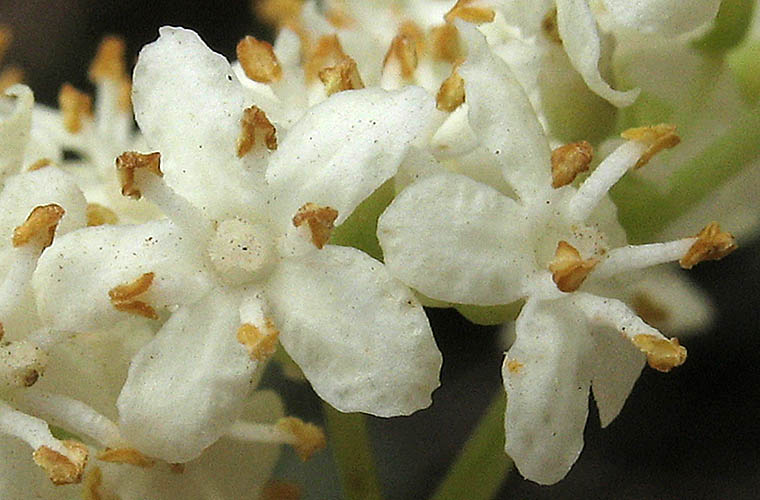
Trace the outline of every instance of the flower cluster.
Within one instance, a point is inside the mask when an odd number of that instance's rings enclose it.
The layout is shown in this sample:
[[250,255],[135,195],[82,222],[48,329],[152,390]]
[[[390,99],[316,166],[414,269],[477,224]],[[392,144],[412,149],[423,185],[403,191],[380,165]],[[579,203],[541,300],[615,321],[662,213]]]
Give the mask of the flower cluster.
[[[711,319],[711,305],[670,263],[689,269],[702,261],[720,259],[737,247],[733,236],[708,219],[693,229],[698,212],[680,211],[648,233],[636,228],[635,196],[666,199],[668,190],[635,192],[637,183],[667,184],[660,165],[696,156],[714,122],[671,85],[681,74],[655,82],[642,70],[687,53],[695,74],[707,77],[692,42],[710,28],[721,2],[625,1],[417,0],[397,2],[266,0],[255,4],[258,15],[279,27],[274,44],[248,36],[239,42],[234,63],[209,49],[194,31],[166,26],[141,52],[130,79],[120,38],[104,39],[89,71],[96,100],[65,83],[56,109],[38,105],[25,85],[9,85],[0,101],[0,335],[0,470],[0,489],[10,497],[58,498],[59,491],[80,491],[84,498],[251,498],[265,492],[282,444],[291,445],[304,460],[326,444],[322,429],[287,415],[278,395],[259,386],[271,359],[293,360],[318,396],[337,410],[386,417],[407,415],[430,406],[443,361],[422,305],[451,306],[484,323],[514,320],[515,339],[504,358],[506,452],[526,478],[547,485],[561,480],[580,455],[591,390],[604,427],[617,416],[645,364],[664,373],[686,362],[686,349],[671,334],[699,327]],[[640,102],[670,104],[677,110],[652,120]],[[610,84],[614,76],[635,88],[623,92]],[[734,95],[723,78],[715,95]],[[675,239],[655,243],[654,235],[679,233]],[[613,136],[610,117],[621,125]],[[0,31],[0,56],[7,37]]]

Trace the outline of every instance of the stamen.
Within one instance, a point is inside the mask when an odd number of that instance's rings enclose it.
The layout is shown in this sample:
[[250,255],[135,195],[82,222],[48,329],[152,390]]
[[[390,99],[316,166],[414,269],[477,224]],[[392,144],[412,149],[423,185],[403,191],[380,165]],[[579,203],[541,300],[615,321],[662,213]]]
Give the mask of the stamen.
[[71,440],[61,441],[65,447],[69,450],[69,456],[59,453],[46,446],[42,446],[33,453],[33,459],[35,463],[46,471],[50,480],[56,485],[62,485],[73,484],[81,482],[82,476],[87,463],[88,455],[88,450],[84,445],[76,441]]
[[641,293],[636,293],[631,299],[631,306],[638,316],[642,318],[647,324],[657,327],[666,323],[670,316],[667,310],[655,303],[647,294]]
[[338,211],[330,207],[325,207],[309,202],[299,208],[292,220],[295,227],[299,227],[306,223],[311,233],[311,242],[319,249],[323,248],[329,239],[334,226],[334,222],[338,216]]
[[709,260],[719,260],[731,253],[738,248],[734,236],[729,233],[721,231],[717,222],[712,222],[700,231],[696,237],[696,240],[686,253],[679,261],[682,268],[686,269],[690,269],[698,263]]
[[61,88],[58,97],[59,108],[62,114],[64,126],[67,131],[71,133],[78,133],[82,128],[84,119],[92,115],[92,98],[88,95],[78,90],[66,82]]
[[436,104],[438,109],[442,111],[451,112],[460,106],[465,100],[465,92],[464,81],[457,71],[456,66],[452,71],[451,75],[442,83],[436,96]]
[[399,65],[400,71],[403,78],[408,80],[413,76],[418,64],[418,55],[415,40],[403,34],[398,34],[392,41],[389,49],[384,58],[383,65],[386,68],[391,61]]
[[260,497],[261,500],[300,500],[302,494],[301,489],[297,484],[274,480],[267,483],[262,490]]
[[266,116],[265,112],[256,106],[252,106],[245,109],[241,121],[241,126],[242,130],[237,142],[237,155],[240,159],[247,154],[257,144],[264,144],[268,150],[272,151],[277,149],[276,129]]
[[646,145],[647,149],[641,156],[634,166],[636,169],[645,165],[656,154],[662,150],[672,148],[680,143],[680,138],[676,133],[676,126],[668,124],[660,124],[658,125],[634,128],[628,129],[621,134],[621,137],[628,140],[639,142]]
[[458,0],[454,6],[443,18],[448,22],[453,23],[454,19],[458,18],[470,23],[478,24],[491,22],[495,19],[495,14],[494,10],[488,7],[475,6],[471,4],[481,3],[479,0]]
[[586,141],[571,143],[557,148],[552,151],[551,159],[552,177],[552,187],[555,189],[572,183],[579,173],[587,171],[593,158],[593,147]]
[[0,93],[2,93],[13,85],[23,82],[24,77],[24,73],[22,69],[16,66],[9,66],[0,71]]
[[246,75],[251,79],[258,82],[267,83],[275,82],[280,80],[282,76],[282,69],[273,49],[272,45],[265,41],[261,41],[252,36],[246,36],[237,44],[236,51],[237,57]]
[[292,445],[303,461],[308,460],[313,454],[326,446],[326,438],[323,430],[314,424],[306,423],[296,417],[286,417],[280,419],[275,425],[251,423],[240,421],[234,422],[227,432],[227,436],[238,440],[257,443],[287,444]]
[[12,243],[14,247],[18,247],[25,246],[31,242],[41,250],[51,245],[58,225],[65,212],[63,208],[56,204],[50,204],[35,207],[22,225],[15,228],[13,234]]
[[6,342],[0,348],[0,384],[6,388],[27,388],[35,384],[44,371],[48,361],[48,355],[36,345],[27,341]]
[[146,456],[139,451],[133,448],[108,448],[98,455],[98,459],[105,462],[131,465],[143,468],[150,468],[154,466],[156,462],[155,460]]
[[94,203],[88,203],[86,207],[86,212],[87,226],[98,226],[108,224],[114,225],[118,223],[118,218],[115,212],[104,206]]
[[50,166],[52,165],[52,161],[48,158],[41,158],[29,166],[27,170],[28,172],[39,170],[45,167]]
[[583,183],[568,203],[568,214],[571,220],[579,222],[585,220],[596,206],[609,190],[637,161],[642,154],[647,150],[648,146],[637,141],[627,141],[605,158],[589,177]]
[[606,258],[598,267],[594,277],[605,278],[621,273],[645,268],[681,259],[695,242],[695,237],[669,242],[624,246],[609,251]]
[[104,81],[121,82],[128,80],[125,61],[125,52],[126,46],[124,40],[116,36],[107,36],[102,39],[98,47],[96,55],[91,64],[89,71],[89,78],[94,83],[99,83]]
[[82,496],[83,500],[104,500],[103,496],[101,495],[100,488],[102,484],[102,472],[100,468],[96,466],[92,466],[88,470],[84,477],[82,492]]
[[554,258],[549,264],[549,269],[552,273],[553,280],[560,291],[568,293],[577,290],[597,264],[598,260],[594,258],[585,260],[581,258],[581,256],[577,249],[565,241],[559,241]]
[[683,364],[687,357],[687,352],[685,348],[681,346],[676,338],[668,339],[658,337],[650,335],[641,334],[633,337],[633,342],[640,350],[646,354],[649,366],[654,369],[663,372],[668,372],[672,369]]
[[117,310],[134,314],[155,320],[159,317],[156,312],[151,306],[144,302],[136,299],[136,297],[146,292],[151,285],[155,276],[154,272],[149,272],[143,274],[139,277],[131,282],[116,286],[108,292],[112,304]]
[[276,352],[279,332],[271,320],[267,318],[264,325],[261,329],[250,323],[245,323],[238,328],[237,333],[237,339],[247,350],[251,359],[257,361],[262,361],[272,356]]
[[136,171],[138,170],[150,173],[158,177],[164,177],[160,169],[160,153],[156,152],[148,154],[143,154],[132,151],[122,153],[117,157],[116,162],[117,173],[122,187],[121,191],[122,195],[136,199],[140,199],[142,195],[136,184],[135,177]]
[[452,23],[447,23],[431,28],[429,36],[431,41],[432,53],[433,58],[453,64],[460,60],[464,55],[462,46],[457,28]]
[[543,17],[541,24],[541,28],[543,32],[550,41],[561,46],[562,40],[559,31],[557,20],[557,10],[555,6]]
[[28,245],[17,248],[13,248],[9,257],[10,265],[0,288],[0,318],[4,317],[9,314],[16,308],[25,297],[40,254],[40,248],[34,245]]
[[259,0],[253,3],[257,18],[267,23],[277,27],[281,27],[296,22],[300,17],[303,4],[303,0]]
[[325,87],[326,94],[329,96],[341,91],[348,90],[363,89],[364,85],[360,75],[355,61],[346,55],[337,65],[320,70],[319,77]]
[[323,68],[338,65],[347,55],[343,50],[336,34],[324,35],[319,38],[316,43],[308,52],[304,65],[304,71],[307,82],[315,82],[319,76],[319,73]]

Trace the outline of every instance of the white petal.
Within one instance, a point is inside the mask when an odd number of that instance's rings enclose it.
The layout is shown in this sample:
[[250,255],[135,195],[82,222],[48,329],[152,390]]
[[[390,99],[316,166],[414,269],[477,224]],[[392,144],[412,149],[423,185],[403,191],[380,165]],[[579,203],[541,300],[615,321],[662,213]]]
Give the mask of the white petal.
[[0,181],[8,175],[18,172],[21,167],[26,146],[29,139],[32,110],[34,102],[32,91],[24,85],[15,85],[4,92],[10,96],[15,96],[15,100],[0,95],[0,146]]
[[[525,38],[533,36],[540,32],[542,20],[553,7],[553,0],[500,0],[491,3],[494,3],[508,24],[519,28]],[[490,27],[490,24],[485,24],[484,28]]]
[[348,412],[359,411],[385,417],[410,414],[431,404],[431,392],[439,386],[439,373],[442,360],[423,309],[408,289],[388,274],[383,264],[355,249],[330,245],[299,258],[286,259],[272,274],[267,293],[279,329],[282,344],[322,398],[341,411]]
[[552,301],[528,301],[517,320],[516,329],[517,340],[507,354],[502,373],[508,398],[505,423],[506,437],[505,450],[514,461],[521,475],[540,484],[552,484],[562,479],[577,459],[583,446],[583,432],[588,412],[588,394],[591,375],[587,362],[592,345],[585,319],[567,300],[560,299]]
[[469,107],[470,125],[485,146],[501,166],[504,177],[515,189],[521,197],[536,198],[540,193],[550,189],[550,149],[542,127],[530,102],[519,82],[515,79],[506,63],[492,53],[484,38],[475,28],[460,22],[456,23],[468,47],[467,61],[457,70],[465,82],[466,101]]
[[84,331],[105,327],[131,316],[127,313],[117,311],[112,304],[108,292],[114,287],[134,281],[144,273],[155,272],[155,277],[148,291],[137,297],[157,310],[173,305],[191,303],[203,296],[211,286],[212,276],[204,267],[205,263],[195,242],[184,237],[168,219],[139,225],[101,226],[82,229],[56,239],[40,258],[32,283],[37,297],[40,316],[57,329],[72,331]]
[[603,80],[598,67],[601,55],[601,48],[598,30],[590,9],[585,0],[556,0],[557,8],[557,21],[559,32],[563,45],[572,64],[581,75],[588,86],[599,95],[617,107],[624,107],[633,103],[638,96],[639,90],[635,89],[623,92],[612,89],[608,83]]
[[160,29],[160,38],[142,49],[134,73],[133,101],[136,119],[149,145],[161,152],[166,182],[194,204],[205,209],[212,218],[224,218],[248,213],[258,198],[237,154],[237,140],[241,132],[240,120],[246,106],[243,88],[224,57],[211,51],[195,33],[189,30],[165,27]]
[[484,305],[507,304],[522,297],[521,280],[532,268],[533,253],[526,243],[526,238],[514,236],[530,232],[520,208],[515,202],[491,188],[460,175],[446,173],[425,178],[413,184],[400,193],[379,219],[377,233],[387,267],[392,274],[411,287],[431,298],[451,302]]
[[216,441],[239,416],[246,396],[251,388],[252,376],[257,365],[236,338],[236,332],[240,325],[239,308],[240,296],[216,288],[198,303],[180,308],[165,324],[153,339],[132,359],[127,380],[117,401],[120,425],[125,438],[144,453],[174,463],[186,462],[199,456],[204,449]]
[[423,130],[434,108],[432,97],[419,87],[410,86],[400,91],[388,92],[375,88],[336,93],[323,103],[313,108],[292,128],[271,159],[267,172],[267,180],[278,196],[277,217],[280,224],[288,224],[299,207],[308,202],[331,207],[338,211],[337,225],[345,220],[359,203],[365,199],[384,182],[395,174],[409,145]]
[[616,22],[645,34],[657,33],[672,36],[691,31],[713,20],[717,14],[720,4],[720,0],[621,0],[603,0],[604,5],[612,15]]

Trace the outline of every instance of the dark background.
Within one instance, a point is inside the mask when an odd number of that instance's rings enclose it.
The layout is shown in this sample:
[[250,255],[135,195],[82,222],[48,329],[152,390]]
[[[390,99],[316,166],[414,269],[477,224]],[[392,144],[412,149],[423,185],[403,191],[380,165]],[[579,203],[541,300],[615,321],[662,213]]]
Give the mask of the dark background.
[[[722,262],[703,264],[689,274],[710,292],[720,311],[715,329],[682,340],[690,352],[687,364],[666,375],[645,369],[621,415],[606,429],[601,430],[593,404],[586,432],[586,448],[566,479],[553,487],[541,487],[523,480],[513,471],[498,498],[523,499],[751,499],[760,497],[760,376],[759,295],[760,257],[757,244],[747,245]],[[247,33],[270,39],[272,33],[255,24],[247,1],[204,2],[60,0],[0,0],[0,23],[13,26],[16,38],[4,62],[22,65],[39,102],[54,105],[60,83],[69,82],[82,89],[92,89],[86,79],[87,68],[102,35],[119,34],[126,37],[130,59],[134,59],[140,47],[156,38],[159,25],[180,25],[197,31],[211,48],[233,59],[236,42]],[[443,385],[434,395],[434,406],[413,416],[389,420],[371,419],[371,430],[377,447],[380,475],[389,499],[415,499],[429,496],[493,395],[499,390],[502,355],[495,328],[474,327],[451,310],[435,310],[430,313],[437,340],[444,356]],[[503,440],[503,432],[493,438]]]

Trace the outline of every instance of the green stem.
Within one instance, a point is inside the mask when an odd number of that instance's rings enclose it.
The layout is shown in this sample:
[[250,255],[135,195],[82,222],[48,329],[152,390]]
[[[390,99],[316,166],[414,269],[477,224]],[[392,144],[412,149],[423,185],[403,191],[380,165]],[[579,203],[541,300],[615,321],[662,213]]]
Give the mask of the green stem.
[[492,499],[504,481],[513,464],[504,451],[504,417],[506,405],[506,396],[503,391],[499,391],[466,443],[444,480],[430,500],[488,500]]
[[755,6],[755,0],[722,0],[713,28],[704,36],[693,43],[694,48],[710,53],[719,53],[727,51],[740,43],[744,38],[749,28]]
[[374,459],[366,422],[366,418],[363,414],[355,413],[343,413],[336,410],[324,402],[323,407],[329,439],[329,445],[336,463],[344,494],[344,498],[348,500],[379,500],[383,498],[377,478]]

